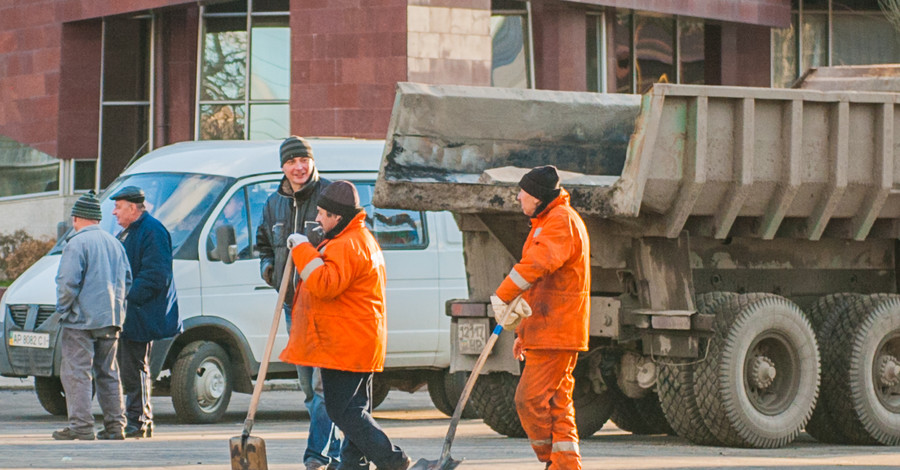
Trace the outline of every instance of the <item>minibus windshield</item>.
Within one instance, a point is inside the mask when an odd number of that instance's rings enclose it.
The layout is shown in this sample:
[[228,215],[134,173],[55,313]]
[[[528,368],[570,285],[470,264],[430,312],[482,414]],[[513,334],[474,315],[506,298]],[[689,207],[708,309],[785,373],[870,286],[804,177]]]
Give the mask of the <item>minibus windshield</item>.
[[[219,176],[177,173],[145,173],[125,176],[115,181],[103,194],[101,198],[102,219],[100,224],[103,229],[115,236],[124,229],[117,224],[116,218],[112,214],[115,204],[109,197],[125,186],[137,186],[144,190],[146,199],[144,204],[148,212],[163,223],[172,236],[173,253],[177,251],[200,225],[223,193],[231,179]],[[60,253],[68,234],[54,247],[50,254]]]

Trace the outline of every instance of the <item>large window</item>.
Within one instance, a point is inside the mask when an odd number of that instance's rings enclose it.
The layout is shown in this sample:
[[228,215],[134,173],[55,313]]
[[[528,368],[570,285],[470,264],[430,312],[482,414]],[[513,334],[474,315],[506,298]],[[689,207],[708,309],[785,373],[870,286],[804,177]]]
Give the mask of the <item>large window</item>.
[[203,24],[199,81],[196,136],[198,140],[247,139],[252,140],[285,138],[289,133],[290,48],[289,5],[288,0],[254,0],[212,4],[203,8]]
[[774,29],[772,35],[772,85],[776,87],[790,87],[808,68],[832,65],[862,65],[900,62],[900,35],[887,19],[876,0],[794,0],[791,27],[783,29]]
[[[117,177],[132,160],[152,150],[150,137],[152,125],[151,119],[152,35],[153,16],[106,18],[103,22],[103,48],[100,127],[99,186],[104,188]],[[77,162],[74,167],[74,189],[91,189],[95,184],[85,185],[89,181],[93,182],[89,172],[99,170],[88,163]]]
[[491,85],[499,87],[522,88],[533,88],[534,80],[532,74],[532,46],[530,30],[529,2],[505,0],[493,0],[492,5],[492,12],[490,30],[492,41],[492,58]]
[[589,90],[622,93],[643,93],[659,82],[702,84],[705,80],[704,22],[699,19],[676,17],[623,10],[609,11],[588,18],[587,31],[587,82]]
[[44,153],[8,138],[0,136],[0,198],[52,192],[59,192],[60,161]]

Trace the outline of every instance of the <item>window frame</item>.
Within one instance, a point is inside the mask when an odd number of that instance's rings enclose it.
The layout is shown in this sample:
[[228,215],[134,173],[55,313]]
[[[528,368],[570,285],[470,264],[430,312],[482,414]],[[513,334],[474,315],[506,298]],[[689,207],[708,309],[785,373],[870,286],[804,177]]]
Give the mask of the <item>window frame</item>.
[[[251,140],[251,106],[256,105],[288,105],[288,117],[287,128],[290,133],[290,82],[288,84],[288,97],[282,100],[272,99],[251,99],[251,91],[252,61],[253,22],[254,18],[275,17],[287,17],[289,25],[290,11],[253,11],[253,0],[246,0],[246,11],[240,12],[208,12],[206,6],[201,4],[198,25],[196,80],[194,115],[194,141],[215,139],[201,139],[202,114],[201,110],[203,106],[229,105],[244,108],[242,131],[244,140]],[[243,78],[244,96],[242,100],[202,100],[204,53],[204,46],[207,18],[239,18],[246,17],[246,25],[244,30],[247,35],[245,73]],[[288,76],[290,81],[290,60],[288,60]]]

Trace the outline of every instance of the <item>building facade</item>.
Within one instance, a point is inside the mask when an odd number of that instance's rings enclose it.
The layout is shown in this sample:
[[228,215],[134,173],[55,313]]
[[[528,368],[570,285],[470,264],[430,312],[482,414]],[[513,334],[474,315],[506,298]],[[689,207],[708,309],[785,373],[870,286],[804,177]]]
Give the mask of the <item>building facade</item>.
[[[876,0],[687,0],[662,2],[653,0],[229,0],[21,0],[0,4],[0,216],[6,220],[3,231],[24,228],[47,235],[67,213],[66,200],[80,191],[105,188],[133,159],[155,148],[178,141],[216,139],[276,139],[291,135],[384,138],[397,81],[641,94],[657,81],[718,85],[788,86],[810,66],[900,62],[899,36]],[[34,209],[47,221],[35,225]]]

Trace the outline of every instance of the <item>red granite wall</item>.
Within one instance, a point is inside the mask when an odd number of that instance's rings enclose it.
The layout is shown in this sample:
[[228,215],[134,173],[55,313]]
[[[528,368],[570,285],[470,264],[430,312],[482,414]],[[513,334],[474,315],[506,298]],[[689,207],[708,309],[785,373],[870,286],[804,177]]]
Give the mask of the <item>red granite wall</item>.
[[384,138],[393,101],[395,82],[406,80],[407,73],[406,54],[406,17],[407,0],[345,0],[341,1],[291,2],[291,53],[292,57],[291,116],[291,133],[311,136],[348,136],[372,138]]

